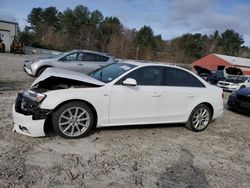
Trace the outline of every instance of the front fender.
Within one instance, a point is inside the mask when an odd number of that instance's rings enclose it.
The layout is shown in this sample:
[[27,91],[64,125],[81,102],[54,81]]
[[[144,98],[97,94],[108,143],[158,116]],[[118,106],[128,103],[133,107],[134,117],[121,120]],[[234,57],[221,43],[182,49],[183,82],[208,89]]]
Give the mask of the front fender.
[[85,101],[89,103],[95,108],[98,118],[98,124],[101,123],[107,123],[108,121],[108,116],[110,100],[110,93],[111,92],[102,90],[99,88],[69,88],[71,89],[66,89],[49,91],[45,93],[46,97],[42,103],[41,102],[40,108],[45,109],[52,110],[56,108],[59,105],[65,102],[65,101],[76,100],[80,100]]

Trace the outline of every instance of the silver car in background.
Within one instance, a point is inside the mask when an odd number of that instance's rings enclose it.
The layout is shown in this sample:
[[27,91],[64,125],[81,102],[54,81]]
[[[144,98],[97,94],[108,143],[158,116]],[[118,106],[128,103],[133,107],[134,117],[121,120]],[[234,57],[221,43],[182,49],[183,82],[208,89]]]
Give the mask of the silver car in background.
[[24,70],[28,75],[32,76],[37,77],[42,74],[42,72],[46,69],[50,67],[62,68],[63,69],[71,70],[87,74],[88,73],[93,71],[103,66],[116,62],[116,60],[114,57],[110,56],[105,53],[93,51],[85,50],[73,50],[71,51],[66,52],[50,57],[43,57],[35,58],[28,60],[24,61]]

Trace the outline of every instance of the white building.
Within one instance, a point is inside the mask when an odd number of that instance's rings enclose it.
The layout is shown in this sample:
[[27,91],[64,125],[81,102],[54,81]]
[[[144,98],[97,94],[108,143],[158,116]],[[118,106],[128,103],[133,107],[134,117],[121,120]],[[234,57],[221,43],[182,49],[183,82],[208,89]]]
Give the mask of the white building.
[[10,51],[10,47],[13,41],[15,36],[17,36],[18,28],[18,23],[8,21],[0,20],[0,37],[3,41],[3,42],[5,45],[5,49],[6,51]]

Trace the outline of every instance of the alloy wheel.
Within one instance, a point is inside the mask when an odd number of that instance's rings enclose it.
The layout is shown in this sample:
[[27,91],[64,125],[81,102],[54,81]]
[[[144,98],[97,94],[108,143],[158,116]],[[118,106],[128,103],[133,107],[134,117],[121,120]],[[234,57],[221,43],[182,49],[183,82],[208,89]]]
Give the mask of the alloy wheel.
[[204,129],[209,123],[210,118],[210,114],[208,110],[205,108],[199,108],[194,114],[192,119],[192,123],[195,129],[200,130]]
[[62,112],[59,118],[59,123],[58,121],[59,128],[63,134],[64,134],[71,137],[74,136],[78,136],[85,132],[88,128],[90,124],[90,116],[89,114],[84,108],[80,107],[70,107]]

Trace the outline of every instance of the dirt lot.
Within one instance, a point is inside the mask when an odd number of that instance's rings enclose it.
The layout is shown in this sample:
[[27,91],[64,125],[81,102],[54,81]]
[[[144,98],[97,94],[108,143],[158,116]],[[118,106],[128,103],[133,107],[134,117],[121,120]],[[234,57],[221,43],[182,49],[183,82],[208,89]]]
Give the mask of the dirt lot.
[[[22,69],[22,61],[29,57],[9,54],[0,54],[0,107],[1,111],[0,118],[0,187],[125,187],[246,187],[250,187],[250,117],[232,112],[225,109],[224,115],[211,124],[204,132],[194,133],[186,129],[182,125],[144,126],[98,129],[88,137],[76,140],[66,140],[54,135],[43,138],[31,138],[12,132],[12,123],[11,110],[17,91],[27,88],[34,79],[26,75]],[[225,93],[225,104],[229,94]]]

